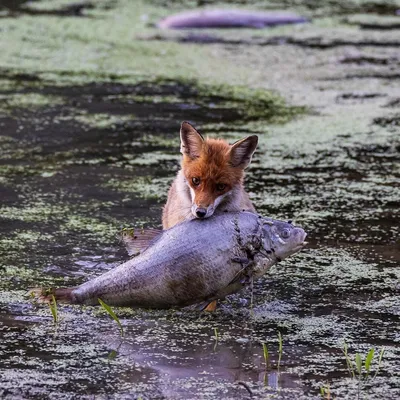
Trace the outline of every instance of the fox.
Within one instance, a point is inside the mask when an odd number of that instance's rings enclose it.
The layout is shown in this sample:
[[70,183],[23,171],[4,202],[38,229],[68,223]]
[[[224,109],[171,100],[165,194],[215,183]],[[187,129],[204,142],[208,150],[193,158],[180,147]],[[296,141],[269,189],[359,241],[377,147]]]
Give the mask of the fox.
[[246,210],[252,212],[257,212],[244,188],[244,171],[249,165],[258,144],[258,135],[252,135],[237,141],[231,145],[224,139],[204,138],[189,122],[185,121],[181,123],[180,136],[181,145],[180,150],[182,154],[181,168],[178,173],[169,190],[167,200],[162,213],[162,221],[163,229],[168,229],[183,221],[196,218],[203,219],[211,217],[217,208],[231,212]]

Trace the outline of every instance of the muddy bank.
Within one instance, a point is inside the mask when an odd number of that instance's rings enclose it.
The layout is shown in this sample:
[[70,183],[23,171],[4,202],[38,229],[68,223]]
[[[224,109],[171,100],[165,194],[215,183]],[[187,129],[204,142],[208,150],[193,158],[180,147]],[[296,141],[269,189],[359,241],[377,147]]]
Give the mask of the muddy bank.
[[[35,15],[17,10],[2,16],[0,94],[0,240],[1,264],[0,325],[4,339],[0,348],[1,398],[54,398],[230,398],[269,397],[292,399],[321,398],[320,387],[328,388],[337,399],[361,397],[395,399],[400,395],[399,209],[399,81],[395,77],[399,61],[396,29],[362,29],[372,16],[375,24],[393,13],[398,3],[331,2],[328,7],[305,1],[294,10],[314,17],[311,25],[260,31],[206,32],[222,40],[206,44],[167,42],[150,25],[167,14],[162,2],[135,3],[120,0],[108,8],[100,1],[77,16],[50,15],[46,12],[73,6],[73,2],[21,2],[23,8],[38,11]],[[49,308],[34,305],[25,295],[27,287],[78,284],[113,267],[126,257],[115,235],[124,226],[158,225],[167,189],[178,167],[178,132],[180,120],[191,120],[205,134],[219,135],[233,141],[249,134],[258,134],[261,142],[245,181],[259,212],[276,218],[291,219],[308,230],[311,245],[300,256],[279,265],[255,285],[253,310],[249,291],[225,301],[215,315],[200,314],[191,310],[154,312],[123,309],[117,311],[126,332],[122,341],[115,323],[99,309],[59,306],[60,322],[56,329]],[[343,352],[343,340],[349,343],[351,356],[376,348],[371,375],[376,371],[380,347],[386,348],[378,376],[359,385],[348,373]],[[268,345],[270,359],[266,370],[262,342]],[[283,336],[283,353],[279,364],[278,330]],[[167,2],[176,10],[183,8],[183,2]],[[262,7],[276,9],[276,2],[267,2]],[[277,42],[260,45],[252,41]]]

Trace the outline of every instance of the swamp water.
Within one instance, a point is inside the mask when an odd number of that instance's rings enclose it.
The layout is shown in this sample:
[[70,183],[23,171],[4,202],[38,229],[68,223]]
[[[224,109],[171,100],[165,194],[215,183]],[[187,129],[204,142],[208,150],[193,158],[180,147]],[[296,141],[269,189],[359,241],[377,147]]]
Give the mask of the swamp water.
[[[0,131],[0,398],[111,399],[216,399],[259,398],[306,399],[321,398],[320,387],[338,399],[397,399],[400,394],[400,256],[399,243],[400,193],[400,110],[398,30],[379,29],[393,9],[370,9],[368,15],[340,16],[329,19],[321,17],[321,10],[306,3],[301,9],[318,18],[306,26],[263,31],[240,31],[245,43],[231,44],[236,31],[218,32],[218,41],[208,45],[177,41],[182,33],[157,34],[145,24],[167,13],[162,3],[132,5],[127,1],[88,3],[77,9],[70,1],[3,3],[1,22]],[[34,305],[26,295],[28,287],[76,285],[102,273],[127,258],[116,236],[121,228],[133,226],[158,226],[168,187],[179,166],[179,125],[182,120],[191,120],[203,133],[222,136],[231,142],[249,134],[258,134],[261,141],[245,181],[260,214],[293,221],[307,230],[310,244],[305,250],[273,268],[270,273],[255,283],[252,309],[249,290],[230,297],[213,315],[185,310],[158,311],[115,309],[125,330],[122,339],[117,326],[102,309],[58,305],[59,323],[55,327],[49,307]],[[346,340],[351,358],[375,348],[370,377],[366,382],[350,376],[342,349]],[[372,18],[377,29],[364,31],[359,26]],[[378,375],[374,377],[381,347],[386,348]],[[262,342],[267,344],[269,359],[266,369]],[[292,106],[287,105],[278,94],[265,91],[270,88],[280,93]],[[282,336],[282,353],[279,357],[278,330]],[[171,3],[176,11],[182,3]]]

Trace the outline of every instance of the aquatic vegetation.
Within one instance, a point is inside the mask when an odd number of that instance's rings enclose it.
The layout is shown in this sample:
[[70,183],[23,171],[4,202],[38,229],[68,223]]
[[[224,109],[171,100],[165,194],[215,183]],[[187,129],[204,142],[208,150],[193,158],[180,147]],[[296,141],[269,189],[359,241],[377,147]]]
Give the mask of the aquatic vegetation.
[[[375,379],[380,369],[384,352],[385,350],[383,346],[379,353],[377,364],[375,368],[375,373],[373,377],[369,378],[376,350],[372,347],[364,356],[360,353],[356,353],[353,357],[349,353],[349,349],[348,344],[344,341],[342,350],[345,358],[347,369],[351,378],[357,382],[357,399],[360,399],[364,384],[370,379]],[[326,400],[337,399],[337,397],[332,395],[331,387],[329,383],[327,383],[320,387],[320,393],[322,398]]]
[[[356,353],[353,360],[350,356],[348,352],[348,346],[345,341],[343,347],[343,351],[345,358],[347,367],[350,375],[355,379],[357,379],[361,382],[362,380],[366,381],[370,374],[371,368],[375,353],[375,349],[371,348],[365,356],[365,359],[360,353]],[[378,363],[373,378],[375,378],[379,371],[381,366],[383,355],[385,350],[383,346],[379,352]]]
[[58,313],[57,302],[53,294],[51,297],[51,301],[49,302],[49,306],[51,313],[53,317],[53,321],[55,325],[58,325],[59,321],[59,317]]
[[[136,176],[125,179],[111,179],[104,185],[120,192],[134,193],[141,198],[150,200],[151,199],[157,200],[166,199],[168,189],[173,177],[157,178],[146,176]],[[158,164],[156,156],[154,159],[154,164]],[[137,163],[140,164],[139,160]]]
[[124,336],[124,332],[123,327],[118,317],[109,305],[107,305],[104,301],[99,298],[98,301],[101,306],[109,315],[117,324],[119,326],[121,338],[122,337]]
[[36,93],[12,94],[6,93],[8,94],[0,94],[0,112],[8,113],[15,109],[19,109],[36,111],[41,108],[63,104],[63,99],[59,96],[44,95]]
[[219,337],[218,328],[214,328],[214,336],[217,343],[219,339]]
[[321,397],[325,400],[333,400],[337,398],[335,397],[331,397],[330,385],[329,384],[325,384],[327,385],[321,387],[320,390]]
[[262,343],[263,349],[263,354],[265,365],[265,369],[269,368],[268,367],[269,359],[269,355],[268,348],[266,343]]
[[105,113],[100,113],[90,114],[86,112],[75,116],[70,117],[86,126],[86,129],[96,128],[101,129],[115,129],[117,125],[121,125],[136,118],[134,115],[113,115]]
[[282,336],[280,331],[278,331],[278,363],[277,368],[279,372],[279,370],[281,361],[283,350],[283,343]]
[[[359,399],[361,395],[363,389],[363,385],[368,381],[370,374],[376,350],[373,348],[371,348],[364,357],[361,353],[357,353],[352,357],[349,353],[349,349],[348,345],[345,341],[342,349],[345,359],[347,368],[350,376],[353,380],[357,381],[357,398]],[[382,347],[379,353],[377,364],[375,368],[375,372],[374,376],[369,379],[375,379],[380,369],[385,349],[386,348]],[[331,392],[330,385],[326,384],[320,388],[321,396],[325,399],[331,399]]]
[[213,350],[215,351],[218,344],[219,339],[219,335],[218,328],[214,328],[214,336],[215,342]]
[[[282,335],[280,331],[279,330],[277,335],[278,339],[278,352],[277,350],[278,359],[276,368],[279,374],[280,367],[283,351],[283,340]],[[270,352],[269,352],[267,343],[263,342],[262,341],[263,356],[265,365],[265,369],[268,369],[269,364]]]

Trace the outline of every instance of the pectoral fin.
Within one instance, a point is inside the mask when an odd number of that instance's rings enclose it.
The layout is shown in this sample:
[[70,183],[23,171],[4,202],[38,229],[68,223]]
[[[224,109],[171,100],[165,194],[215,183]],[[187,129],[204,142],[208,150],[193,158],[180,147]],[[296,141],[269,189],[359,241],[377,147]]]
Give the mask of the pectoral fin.
[[120,238],[125,246],[127,251],[130,256],[135,256],[143,252],[147,248],[156,242],[162,233],[162,229],[155,229],[151,228],[145,229],[140,229],[130,228],[128,229],[123,229],[120,234]]

